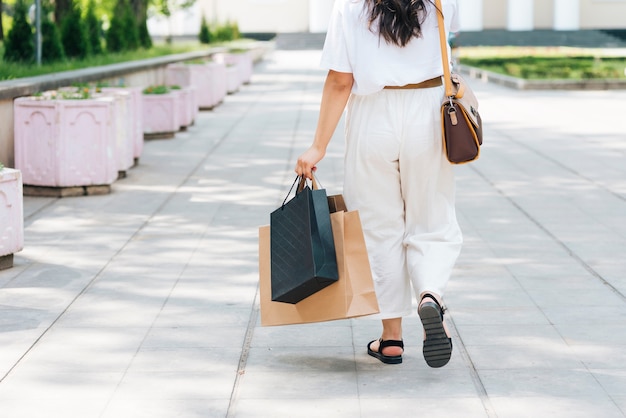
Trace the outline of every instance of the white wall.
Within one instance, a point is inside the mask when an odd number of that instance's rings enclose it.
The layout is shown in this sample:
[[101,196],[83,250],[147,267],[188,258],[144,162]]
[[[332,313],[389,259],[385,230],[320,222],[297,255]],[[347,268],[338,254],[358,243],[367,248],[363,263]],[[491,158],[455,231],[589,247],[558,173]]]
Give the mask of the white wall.
[[315,33],[324,33],[327,31],[330,17],[333,9],[334,0],[309,0],[309,31]]
[[[197,0],[192,9],[174,13],[169,20],[159,17],[149,18],[148,25],[151,35],[168,35],[171,29],[172,35],[195,35],[199,33],[200,23],[203,14],[210,24],[215,21],[222,22],[229,20],[237,22],[241,32],[279,33],[284,32],[309,32],[309,0],[203,0]],[[323,24],[323,13],[327,0],[310,0],[314,2],[321,2],[322,13],[317,13],[315,23],[318,30]]]
[[[554,30],[576,30],[580,29],[580,4],[579,0],[555,0],[554,23]],[[623,17],[626,21],[626,16]]]
[[513,31],[526,31],[534,29],[534,2],[531,0],[508,0],[507,21],[507,29]]
[[458,0],[459,14],[459,18],[462,31],[479,31],[483,29],[483,0]]
[[[626,28],[626,0],[458,0],[462,30],[469,31],[488,29],[530,30],[548,25],[558,30],[566,30],[584,28]],[[190,11],[177,13],[171,19],[153,18],[149,20],[149,29],[152,35],[167,35],[171,31],[173,35],[196,35],[199,31],[201,15],[205,15],[210,23],[216,19],[222,22],[228,19],[237,21],[242,32],[262,32],[270,33],[293,32],[325,32],[334,0],[198,0]],[[538,25],[536,14],[545,7],[554,8],[554,22],[551,17]],[[535,10],[535,2],[542,5]]]

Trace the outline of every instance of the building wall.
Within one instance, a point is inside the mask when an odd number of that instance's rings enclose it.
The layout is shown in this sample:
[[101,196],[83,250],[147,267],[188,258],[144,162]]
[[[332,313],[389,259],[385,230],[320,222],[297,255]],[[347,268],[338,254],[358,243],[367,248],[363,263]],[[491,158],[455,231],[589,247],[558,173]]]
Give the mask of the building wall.
[[[458,0],[461,24],[465,31],[488,29],[530,30],[535,29],[626,29],[626,0]],[[149,30],[154,35],[196,35],[199,31],[201,15],[205,16],[209,22],[230,20],[237,21],[242,32],[253,33],[319,32],[325,31],[334,0],[198,0],[190,10],[179,12],[169,19],[153,18],[149,20]]]
[[534,11],[535,29],[552,29],[554,22],[554,4],[552,0],[535,0],[534,5]]
[[[527,7],[532,8],[534,17],[533,28],[537,29],[626,29],[626,0],[527,0]],[[509,23],[508,18],[509,3],[517,2],[519,0],[483,0],[483,29],[506,29]],[[571,14],[570,21],[562,28],[562,18],[564,14]],[[472,0],[457,0],[461,8],[464,3]],[[557,16],[555,10],[565,11]]]
[[[507,6],[505,0],[484,0],[483,6],[483,10],[484,22],[483,29],[500,29],[506,25],[507,17]],[[460,3],[464,0],[456,0]]]
[[152,35],[165,36],[195,35],[199,33],[201,19],[203,15],[210,24],[214,22],[237,21],[240,31],[248,33],[268,33],[305,32],[309,31],[309,0],[197,0],[191,9],[177,12],[169,19],[159,16],[149,19],[149,30]]
[[242,32],[298,32],[309,31],[309,0],[197,0],[209,18],[217,17],[218,20],[231,19],[237,21]]
[[626,0],[580,0],[581,29],[615,29],[619,28],[626,29]]

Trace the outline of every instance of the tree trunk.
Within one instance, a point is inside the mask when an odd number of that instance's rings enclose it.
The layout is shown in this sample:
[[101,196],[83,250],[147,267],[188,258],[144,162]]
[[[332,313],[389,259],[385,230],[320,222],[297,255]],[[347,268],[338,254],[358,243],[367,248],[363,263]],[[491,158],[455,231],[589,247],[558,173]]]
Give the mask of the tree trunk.
[[54,0],[55,6],[54,11],[55,23],[59,26],[64,18],[70,11],[73,5],[73,0]]
[[135,14],[135,18],[138,23],[147,20],[147,12],[148,4],[149,0],[130,0],[131,5],[134,13]]

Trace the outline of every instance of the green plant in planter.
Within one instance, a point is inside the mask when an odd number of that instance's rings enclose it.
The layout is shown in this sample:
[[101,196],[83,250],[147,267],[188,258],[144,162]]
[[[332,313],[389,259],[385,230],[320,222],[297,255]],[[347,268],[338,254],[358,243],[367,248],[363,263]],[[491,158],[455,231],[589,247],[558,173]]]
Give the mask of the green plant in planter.
[[168,87],[172,90],[181,90],[181,86],[177,85],[171,85]]
[[210,61],[208,61],[203,59],[196,59],[192,60],[188,60],[183,62],[184,64],[195,65],[201,65],[205,64]]
[[83,100],[92,98],[92,90],[88,87],[77,87],[74,89],[70,89],[59,91],[60,98],[64,100]]
[[38,100],[84,100],[92,98],[92,90],[88,87],[72,87],[64,88],[59,90],[55,90],[42,92],[38,92],[32,95]]
[[171,88],[167,86],[163,85],[159,85],[155,86],[151,86],[147,87],[143,90],[143,94],[166,94],[170,92]]

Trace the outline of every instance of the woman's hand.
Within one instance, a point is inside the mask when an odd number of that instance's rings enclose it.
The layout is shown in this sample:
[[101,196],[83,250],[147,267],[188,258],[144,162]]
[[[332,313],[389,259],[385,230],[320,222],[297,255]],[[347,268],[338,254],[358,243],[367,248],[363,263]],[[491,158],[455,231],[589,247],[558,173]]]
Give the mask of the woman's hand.
[[337,126],[349,98],[354,81],[352,73],[343,73],[330,70],[327,75],[324,86],[320,108],[320,113],[316,131],[312,146],[299,157],[294,171],[300,176],[312,179],[316,166],[322,159],[325,155],[328,144]]
[[298,158],[296,166],[295,171],[299,176],[303,176],[309,179],[313,179],[313,174],[317,167],[316,166],[323,158],[325,154],[325,150],[321,150],[313,146],[312,146],[307,150]]

